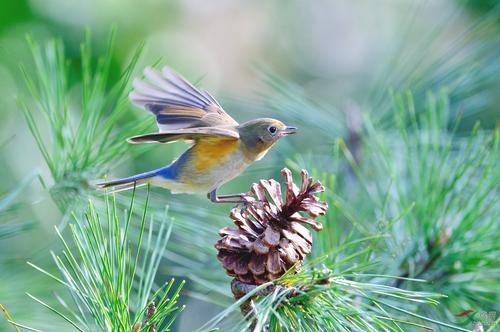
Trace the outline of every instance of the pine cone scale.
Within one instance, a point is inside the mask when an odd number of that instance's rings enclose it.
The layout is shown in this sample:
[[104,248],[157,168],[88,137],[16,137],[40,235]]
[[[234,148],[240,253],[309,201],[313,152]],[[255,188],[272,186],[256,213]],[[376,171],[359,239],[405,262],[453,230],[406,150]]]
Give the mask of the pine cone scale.
[[253,255],[251,261],[250,259],[249,267],[250,271],[255,275],[261,275],[265,273],[266,272],[266,268],[265,264],[266,260],[266,255]]
[[249,257],[245,256],[243,256],[236,260],[236,261],[233,267],[233,271],[238,275],[246,275],[249,271],[249,266],[248,268],[249,261]]
[[[312,233],[306,228],[298,222],[291,222],[290,225],[291,229],[298,234],[307,242],[310,244],[312,244]],[[317,229],[313,227],[313,229],[315,229],[316,230]]]
[[276,230],[275,230],[270,226],[268,226],[265,231],[264,234],[263,241],[267,246],[272,247],[276,246],[279,244],[280,238],[280,232]]
[[259,239],[253,243],[253,250],[256,254],[261,255],[267,254],[269,251],[269,246],[268,246]]
[[293,265],[299,260],[299,256],[295,249],[294,248],[288,240],[284,238],[283,237],[280,241],[280,250],[279,248],[280,255],[283,259],[288,265]]
[[281,210],[282,205],[283,207],[283,202],[280,184],[274,180],[261,180],[260,183],[263,188],[267,191],[273,202],[277,210]]
[[267,257],[266,266],[267,271],[272,274],[278,274],[281,270],[280,262],[280,258],[279,254],[277,250],[272,250]]

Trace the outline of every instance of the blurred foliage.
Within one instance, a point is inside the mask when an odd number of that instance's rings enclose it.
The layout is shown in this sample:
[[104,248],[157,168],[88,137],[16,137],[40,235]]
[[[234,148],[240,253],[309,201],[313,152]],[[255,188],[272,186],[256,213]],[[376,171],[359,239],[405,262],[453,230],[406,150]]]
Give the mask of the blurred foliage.
[[[477,14],[481,14],[490,13],[492,10],[497,9],[498,5],[498,1],[494,0],[459,0],[465,7],[469,9],[473,12]],[[500,19],[500,16],[497,16],[497,19]]]
[[21,232],[31,229],[34,225],[34,222],[29,222],[16,220],[16,210],[20,208],[20,204],[15,204],[15,200],[21,195],[23,190],[25,190],[27,185],[31,182],[33,177],[30,177],[19,184],[17,188],[6,194],[0,197],[0,219],[3,221],[0,225],[0,240],[17,235]]
[[499,224],[500,210],[496,199],[499,194],[500,173],[497,166],[500,155],[498,148],[499,132],[480,131],[478,126],[466,135],[447,131],[449,106],[447,95],[428,95],[426,105],[420,112],[416,110],[412,93],[394,96],[394,113],[396,130],[384,133],[369,118],[365,119],[365,131],[362,136],[363,146],[363,160],[358,164],[346,150],[345,154],[360,183],[354,204],[363,204],[363,209],[352,210],[356,218],[376,220],[377,222],[356,224],[369,233],[380,231],[387,234],[376,256],[385,265],[381,272],[407,277],[429,280],[429,284],[414,283],[401,280],[393,285],[414,290],[438,290],[449,297],[442,301],[444,305],[441,311],[424,309],[424,314],[455,321],[453,315],[468,308],[476,310],[499,310],[499,294],[496,290],[500,271]]
[[34,15],[32,13],[29,6],[28,1],[22,0],[17,1],[12,1],[6,2],[2,5],[2,9],[0,12],[0,32],[3,30],[8,28],[23,21],[34,19]]

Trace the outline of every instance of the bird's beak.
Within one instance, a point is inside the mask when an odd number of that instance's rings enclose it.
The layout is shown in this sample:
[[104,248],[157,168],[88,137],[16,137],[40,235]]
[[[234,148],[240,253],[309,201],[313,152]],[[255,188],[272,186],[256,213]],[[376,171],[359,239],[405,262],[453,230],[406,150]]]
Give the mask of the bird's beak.
[[285,128],[281,130],[281,135],[284,136],[294,134],[297,132],[297,128],[296,127],[286,126]]

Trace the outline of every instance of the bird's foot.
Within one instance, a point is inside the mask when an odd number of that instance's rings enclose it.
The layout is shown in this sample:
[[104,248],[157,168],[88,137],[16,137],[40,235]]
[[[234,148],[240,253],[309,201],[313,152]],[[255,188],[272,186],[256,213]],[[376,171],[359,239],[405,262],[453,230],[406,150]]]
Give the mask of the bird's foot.
[[[235,194],[221,195],[217,195],[215,190],[207,194],[207,197],[211,202],[216,203],[220,203],[241,204],[247,204],[253,201],[253,198],[248,196],[249,195],[245,193]],[[236,200],[230,198],[240,198]]]

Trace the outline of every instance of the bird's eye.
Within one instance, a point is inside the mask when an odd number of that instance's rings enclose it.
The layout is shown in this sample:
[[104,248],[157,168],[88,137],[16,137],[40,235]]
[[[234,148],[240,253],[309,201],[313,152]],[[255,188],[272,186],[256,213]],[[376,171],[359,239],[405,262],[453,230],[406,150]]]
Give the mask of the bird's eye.
[[277,128],[274,126],[270,126],[268,129],[270,133],[274,135],[277,131]]

